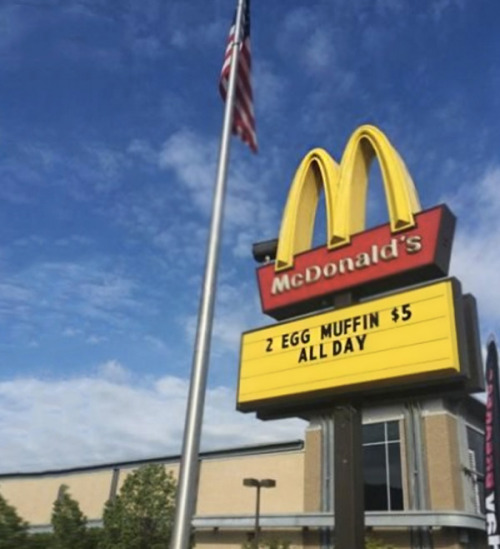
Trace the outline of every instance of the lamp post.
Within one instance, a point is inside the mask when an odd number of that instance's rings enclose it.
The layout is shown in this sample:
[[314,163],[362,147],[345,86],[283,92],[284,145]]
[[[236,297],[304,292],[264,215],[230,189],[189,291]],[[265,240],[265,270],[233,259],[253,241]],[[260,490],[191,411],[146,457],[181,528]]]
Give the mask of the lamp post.
[[258,549],[259,545],[260,529],[259,521],[260,517],[260,492],[261,488],[272,488],[276,486],[276,481],[273,479],[263,479],[259,480],[254,478],[243,478],[243,485],[249,487],[256,487],[256,502],[255,521],[254,536],[253,545],[255,549]]

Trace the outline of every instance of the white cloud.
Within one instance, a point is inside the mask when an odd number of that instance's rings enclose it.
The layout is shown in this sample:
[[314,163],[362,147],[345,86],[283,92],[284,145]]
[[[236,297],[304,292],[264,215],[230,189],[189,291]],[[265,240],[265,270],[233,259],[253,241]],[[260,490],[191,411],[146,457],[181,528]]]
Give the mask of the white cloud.
[[203,140],[192,133],[185,131],[181,131],[171,136],[163,145],[159,158],[160,168],[173,170],[177,177],[187,189],[194,204],[205,214],[209,213],[211,203],[216,161],[216,144],[214,140]]
[[108,341],[108,338],[104,336],[94,335],[96,334],[91,334],[86,338],[86,342],[90,344],[91,345],[97,345],[102,343]]
[[193,24],[191,20],[189,27],[184,20],[174,29],[170,33],[170,45],[182,51],[188,47],[206,48],[217,45],[220,49],[220,57],[222,62],[224,51],[223,47],[224,43],[220,38],[225,36],[229,29],[229,21],[220,19],[211,21],[204,21],[200,24]]
[[127,152],[137,156],[146,163],[156,165],[158,161],[158,154],[148,142],[142,139],[133,139],[130,143],[127,149]]
[[217,296],[218,298],[214,330],[214,336],[220,345],[229,351],[235,352],[239,347],[242,332],[258,325],[267,323],[258,309],[257,298],[257,293],[252,280],[252,284],[244,283],[233,285],[226,283],[219,284]]
[[98,366],[98,371],[99,377],[103,378],[103,379],[113,383],[123,383],[130,380],[130,374],[122,364],[116,360],[110,360]]
[[73,337],[78,336],[82,334],[82,332],[80,329],[70,326],[68,326],[62,330],[62,335],[65,337]]
[[[180,451],[184,421],[188,383],[184,378],[164,377],[145,383],[137,379],[130,379],[127,370],[114,359],[100,366],[98,377],[84,377],[68,380],[19,379],[0,383],[0,452],[2,456],[1,472],[49,469],[176,454]],[[260,422],[252,415],[235,412],[235,393],[227,387],[216,387],[207,391],[202,449],[216,449],[254,443],[275,442],[303,437],[304,423],[299,420]]]
[[116,189],[123,183],[123,176],[130,167],[130,158],[123,152],[95,142],[79,143],[73,146],[69,143],[57,146],[37,141],[25,142],[12,140],[8,148],[9,153],[0,166],[0,176],[4,184],[0,189],[0,197],[14,204],[36,202],[39,192],[47,193],[47,189],[51,187],[77,201],[89,200],[107,194]]
[[287,91],[287,82],[286,78],[278,75],[278,70],[276,66],[267,61],[260,60],[256,60],[253,66],[253,83],[254,93],[256,98],[255,102],[258,107],[258,114],[260,117],[264,116],[268,121],[270,117],[276,117],[282,108],[282,103]]
[[336,65],[335,56],[335,52],[333,46],[331,32],[327,32],[326,29],[318,29],[311,35],[304,51],[304,58],[308,67],[316,71],[320,71],[328,67],[332,67]]
[[[0,55],[14,53],[14,48],[17,44],[24,36],[28,30],[29,25],[18,6],[6,3],[2,3],[0,10]],[[4,56],[7,61],[12,61],[8,56]]]
[[54,328],[65,337],[87,334],[88,342],[93,344],[103,341],[103,333],[108,335],[114,331],[134,324],[136,316],[151,310],[154,306],[143,287],[120,271],[111,260],[105,259],[76,263],[76,262],[36,262],[22,270],[12,273],[4,272],[4,280],[0,285],[0,318],[4,327],[4,335],[20,326],[31,335],[39,337]]
[[[233,362],[237,360],[237,354],[240,344],[241,336],[243,332],[256,327],[271,323],[270,319],[264,316],[261,312],[254,280],[246,282],[231,273],[221,273],[221,280],[218,285],[217,290],[212,342],[212,348],[218,358],[223,352],[231,353]],[[179,323],[183,326],[186,334],[187,341],[194,341],[198,319],[196,315],[179,319]]]
[[[295,64],[299,63],[305,73],[326,78],[322,85],[329,83],[329,87],[337,88],[339,84],[346,77],[353,79],[353,62],[358,62],[357,58],[351,59],[351,54],[348,30],[352,25],[353,16],[358,18],[362,12],[358,5],[354,5],[350,2],[344,5],[336,5],[332,11],[331,6],[326,6],[322,16],[321,10],[303,7],[293,10],[289,10],[283,20],[281,29],[277,34],[277,46],[283,58],[293,59]],[[362,23],[364,28],[368,27],[367,23]]]
[[443,16],[450,14],[448,13],[455,8],[458,8],[459,10],[463,10],[465,6],[465,0],[437,0],[429,5],[429,12],[432,19],[436,24],[442,23]]
[[408,8],[408,6],[398,0],[379,0],[373,5],[378,15],[383,16],[393,17],[397,15],[402,15]]
[[187,33],[178,29],[176,29],[172,32],[171,36],[170,43],[173,47],[180,49],[184,49],[187,45],[188,41]]
[[[275,221],[278,216],[264,189],[264,185],[270,178],[270,171],[240,157],[237,163],[238,169],[230,167],[229,171],[224,221],[227,230],[226,236],[234,247],[237,256],[241,256],[241,249],[237,242],[242,234],[247,235],[246,239],[262,240],[262,235],[272,235],[275,230]],[[159,164],[161,168],[172,171],[189,195],[188,204],[193,204],[197,214],[202,213],[207,219],[211,211],[216,171],[217,149],[215,140],[208,140],[187,131],[180,131],[170,137],[164,144],[159,155]]]
[[303,69],[309,73],[322,73],[326,68],[333,69],[337,64],[334,46],[334,38],[335,34],[331,21],[327,24],[319,18],[318,14],[313,9],[299,8],[288,12],[283,22],[283,28],[278,34],[278,47],[284,56],[289,56],[291,51],[301,64]]
[[500,328],[500,294],[497,290],[500,270],[500,254],[497,246],[500,241],[500,226],[498,222],[500,215],[500,166],[492,166],[486,170],[479,180],[460,187],[455,194],[444,198],[458,218],[457,223],[457,232],[452,257],[451,274],[458,277],[463,283],[465,291],[473,293],[478,299],[479,313],[484,328]]
[[157,337],[147,334],[142,339],[149,345],[158,351],[164,353],[168,351],[168,347],[166,343],[164,341]]

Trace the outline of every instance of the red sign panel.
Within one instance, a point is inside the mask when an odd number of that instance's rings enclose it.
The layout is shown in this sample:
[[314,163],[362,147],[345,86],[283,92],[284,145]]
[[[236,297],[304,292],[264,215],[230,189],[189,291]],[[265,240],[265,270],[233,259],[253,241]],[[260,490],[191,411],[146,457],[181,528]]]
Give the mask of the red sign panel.
[[349,291],[359,297],[374,294],[401,286],[417,283],[447,275],[448,271],[455,223],[455,217],[444,204],[416,214],[416,226],[406,231],[393,234],[388,223],[352,236],[350,245],[338,249],[330,250],[324,246],[298,254],[295,258],[294,267],[276,273],[274,263],[267,264],[257,269],[257,274],[263,312],[277,319],[281,319],[332,305],[331,297],[337,293]]

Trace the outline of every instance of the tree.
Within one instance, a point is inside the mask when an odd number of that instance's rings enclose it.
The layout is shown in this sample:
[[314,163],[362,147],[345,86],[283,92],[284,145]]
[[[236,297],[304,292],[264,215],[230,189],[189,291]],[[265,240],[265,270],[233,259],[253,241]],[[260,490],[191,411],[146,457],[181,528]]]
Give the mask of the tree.
[[[289,549],[291,545],[290,541],[278,539],[271,539],[269,540],[263,540],[259,542],[259,549]],[[242,545],[242,549],[254,549],[254,545],[255,545],[252,541],[248,541]]]
[[19,517],[15,508],[7,503],[6,499],[0,494],[0,549],[23,549],[26,545],[28,530],[28,524]]
[[[259,543],[259,549],[289,549],[291,544],[289,541],[277,539],[272,540],[264,540]],[[365,549],[394,549],[393,546],[386,545],[385,543],[378,539],[368,536],[365,539]],[[242,545],[242,549],[254,549],[254,545],[251,540]]]
[[118,496],[106,504],[103,517],[103,527],[101,549],[162,549],[168,545],[172,528],[175,505],[176,483],[172,474],[166,472],[163,466],[159,464],[151,464],[138,469],[127,476]]
[[393,547],[386,544],[380,540],[369,536],[368,535],[365,539],[365,549],[393,549]]
[[41,533],[33,533],[29,535],[26,546],[27,549],[51,549],[53,546],[53,540],[54,538],[52,532],[45,532]]
[[102,528],[89,528],[86,535],[87,545],[87,549],[98,549],[102,546],[100,544],[102,537]]
[[53,540],[52,547],[55,549],[87,549],[87,519],[80,509],[78,502],[69,495],[67,486],[63,485],[60,490],[60,494],[54,503],[51,521],[53,529]]
[[[259,549],[290,549],[290,542],[278,539],[272,540],[264,540],[259,543]],[[389,546],[380,540],[367,536],[365,539],[365,549],[395,549],[391,546]],[[254,549],[254,545],[250,540],[242,545],[242,549]]]

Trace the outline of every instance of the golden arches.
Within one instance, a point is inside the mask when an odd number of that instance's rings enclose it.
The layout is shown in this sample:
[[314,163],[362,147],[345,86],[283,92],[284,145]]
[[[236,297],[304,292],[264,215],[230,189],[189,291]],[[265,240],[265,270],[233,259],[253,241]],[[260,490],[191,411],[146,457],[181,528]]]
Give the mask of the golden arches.
[[304,158],[298,168],[291,186],[281,225],[276,262],[276,270],[285,269],[293,265],[293,258],[296,254],[311,248],[315,218],[321,189],[324,188],[327,219],[328,233],[333,230],[333,215],[334,207],[337,201],[337,190],[339,181],[340,167],[324,149],[317,148],[310,151]]
[[414,214],[422,210],[416,189],[404,163],[383,132],[371,125],[363,125],[356,130],[349,139],[339,166],[324,149],[315,149],[309,152],[302,161],[293,180],[281,224],[275,268],[279,271],[292,267],[295,255],[310,248],[312,240],[314,224],[321,188],[325,189],[325,196],[327,219],[327,247],[331,249],[348,244],[352,235],[364,230],[369,169],[373,158],[377,157],[380,165],[391,225],[391,231],[395,232],[405,230],[415,225]]
[[395,232],[407,229],[415,225],[413,214],[421,210],[419,199],[412,179],[404,163],[383,132],[373,126],[365,125],[357,129],[349,140],[342,158],[340,172],[340,181],[337,201],[334,210],[334,226],[328,240],[329,247],[336,247],[349,243],[351,235],[363,231],[365,226],[366,198],[369,168],[374,157],[378,158],[382,176],[391,225],[391,230]]

